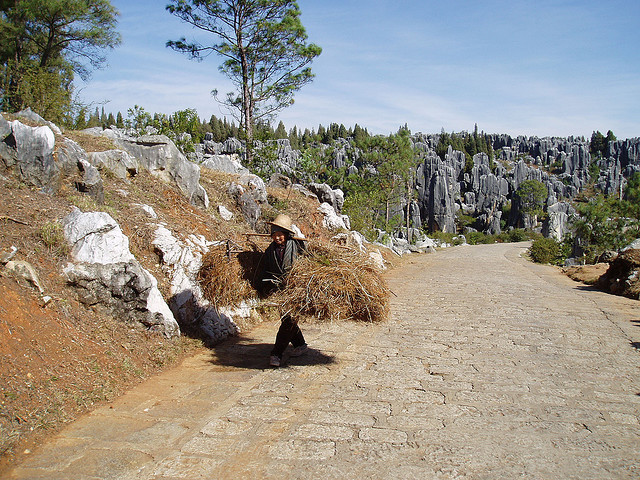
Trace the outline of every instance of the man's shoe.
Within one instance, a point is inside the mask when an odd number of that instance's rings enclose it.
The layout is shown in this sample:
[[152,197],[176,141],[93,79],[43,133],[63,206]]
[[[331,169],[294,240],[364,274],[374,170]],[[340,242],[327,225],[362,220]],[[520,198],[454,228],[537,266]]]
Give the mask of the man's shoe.
[[290,355],[292,357],[298,357],[306,353],[308,349],[308,345],[307,344],[303,344],[303,345],[296,347],[294,347]]
[[275,367],[280,367],[281,363],[281,361],[280,357],[273,355],[270,358],[270,366]]

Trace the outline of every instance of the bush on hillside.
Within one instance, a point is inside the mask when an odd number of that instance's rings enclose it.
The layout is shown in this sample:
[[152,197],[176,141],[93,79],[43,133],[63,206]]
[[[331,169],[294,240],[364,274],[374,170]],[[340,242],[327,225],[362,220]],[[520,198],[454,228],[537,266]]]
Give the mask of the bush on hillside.
[[559,260],[561,251],[560,244],[552,238],[542,238],[534,241],[528,251],[529,255],[534,262],[548,264],[556,264]]

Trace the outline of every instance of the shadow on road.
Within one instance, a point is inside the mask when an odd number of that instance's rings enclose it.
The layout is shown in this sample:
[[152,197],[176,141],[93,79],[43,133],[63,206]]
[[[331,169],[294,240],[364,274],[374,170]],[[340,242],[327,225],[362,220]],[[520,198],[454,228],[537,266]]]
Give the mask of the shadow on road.
[[608,292],[603,292],[602,290],[593,285],[576,285],[574,288],[578,290],[592,292],[599,292],[606,293]]
[[[271,350],[273,347],[273,343],[263,343],[249,336],[238,336],[226,340],[217,345],[211,347],[213,356],[210,362],[214,365],[246,369],[262,369],[269,368],[269,359]],[[303,356],[297,357],[289,357],[289,348],[285,353],[283,358],[282,367],[289,365],[309,365],[330,364],[335,363],[335,357],[324,353],[319,350],[310,347]]]

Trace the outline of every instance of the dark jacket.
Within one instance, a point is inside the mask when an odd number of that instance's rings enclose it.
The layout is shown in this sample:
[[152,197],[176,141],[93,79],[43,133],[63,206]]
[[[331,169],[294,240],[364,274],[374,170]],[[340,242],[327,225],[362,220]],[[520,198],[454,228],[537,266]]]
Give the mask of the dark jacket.
[[277,250],[278,245],[273,241],[265,251],[263,258],[263,265],[261,278],[263,287],[262,290],[267,292],[281,286],[285,276],[289,271],[297,258],[303,252],[305,247],[303,241],[288,238],[284,245],[284,253],[281,261],[278,255]]

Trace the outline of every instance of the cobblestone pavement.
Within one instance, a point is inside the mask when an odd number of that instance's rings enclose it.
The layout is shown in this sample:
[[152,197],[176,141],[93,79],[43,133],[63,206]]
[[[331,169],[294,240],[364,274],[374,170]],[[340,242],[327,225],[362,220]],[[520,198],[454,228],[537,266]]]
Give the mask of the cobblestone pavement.
[[236,478],[513,479],[640,479],[640,302],[604,294],[567,279],[553,267],[534,265],[521,258],[523,243],[450,248],[431,255],[412,256],[402,268],[390,273],[389,282],[397,297],[392,298],[392,319],[380,325],[338,324],[303,326],[311,351],[303,357],[288,360],[283,368],[271,369],[265,366],[277,324],[262,324],[246,336],[221,343],[212,354],[190,358],[179,367],[146,382],[114,402],[77,421],[8,475],[12,479],[200,479]]

